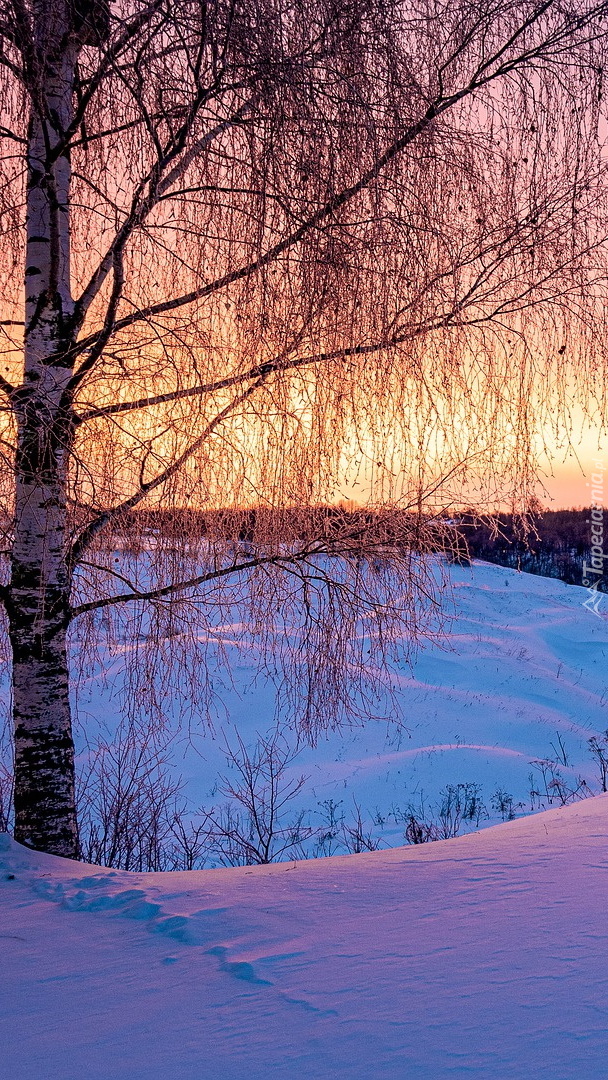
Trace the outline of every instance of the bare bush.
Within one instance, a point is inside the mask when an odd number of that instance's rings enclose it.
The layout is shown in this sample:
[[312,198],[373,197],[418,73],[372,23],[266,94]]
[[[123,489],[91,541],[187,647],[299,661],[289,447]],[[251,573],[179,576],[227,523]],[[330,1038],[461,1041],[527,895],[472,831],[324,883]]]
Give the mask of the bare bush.
[[555,804],[565,806],[573,802],[592,796],[594,792],[583,777],[577,776],[569,780],[563,774],[557,762],[551,759],[537,759],[530,762],[534,771],[530,776],[530,790],[531,810],[538,809],[544,809]]
[[[192,815],[182,794],[182,780],[174,776],[168,740],[153,729],[122,727],[113,743],[99,742],[80,781],[81,846],[87,861],[117,868],[140,871],[201,869],[208,861],[230,867],[379,850],[383,841],[373,833],[373,826],[381,828],[387,819],[376,809],[368,825],[360,804],[353,800],[354,814],[347,819],[342,802],[329,798],[317,804],[317,811],[292,808],[308,778],[292,773],[298,750],[291,747],[286,733],[277,728],[248,748],[238,734],[235,746],[223,746],[229,775],[221,776],[218,790],[225,802]],[[458,837],[466,829],[477,828],[489,815],[480,786],[472,781],[446,785],[435,802],[428,803],[422,793],[404,809],[393,805],[390,815],[396,823],[403,824],[406,843],[415,845]],[[592,787],[580,776],[568,781],[559,767],[567,753],[560,741],[560,761],[546,758],[531,761],[534,772],[530,777],[530,811],[565,805],[594,794]],[[525,805],[499,786],[491,797],[490,806],[503,822],[513,820]],[[608,733],[589,739],[589,748],[599,765],[601,789],[606,791],[608,770]],[[0,764],[0,830],[9,822],[12,772],[5,764]]]
[[230,775],[221,776],[218,789],[225,802],[192,816],[182,795],[182,779],[173,777],[169,745],[157,731],[121,727],[114,742],[100,742],[90,756],[88,768],[80,778],[79,812],[82,820],[81,854],[87,861],[117,868],[137,871],[201,869],[208,860],[227,866],[250,865],[310,857],[311,849],[316,856],[376,850],[381,844],[366,827],[360,806],[355,802],[354,819],[347,823],[333,799],[324,806],[325,826],[312,825],[306,808],[292,813],[289,808],[303,788],[307,777],[292,775],[292,765],[298,753],[279,729],[259,738],[251,750],[237,734],[235,747],[225,743],[224,752]]
[[[341,802],[336,802],[332,797],[318,804],[321,823],[316,832],[316,841],[314,851],[314,857],[329,857],[339,854],[353,854],[377,850],[381,847],[382,841],[374,836],[372,830],[366,825],[360,805],[353,798],[354,815],[351,820],[347,820]],[[378,825],[384,822],[378,820],[380,816],[377,811],[372,817],[372,823]]]
[[447,786],[441,794],[442,800],[439,815],[441,826],[442,838],[448,838],[458,835],[463,821],[478,828],[481,819],[488,816],[487,811],[481,797],[481,786],[471,782]]
[[259,738],[253,750],[248,749],[238,734],[235,748],[226,741],[225,754],[228,765],[236,772],[235,778],[221,777],[219,791],[228,801],[222,806],[204,812],[207,850],[224,865],[232,866],[270,863],[285,858],[305,858],[304,843],[314,835],[315,829],[306,824],[304,811],[297,813],[290,819],[285,819],[286,808],[296,799],[306,781],[306,776],[293,777],[289,772],[298,752],[291,749],[285,736],[278,728],[269,735]]
[[189,871],[203,868],[206,862],[207,848],[207,832],[205,822],[187,816],[181,812],[176,812],[171,823],[171,840],[166,851],[169,864],[165,869]]
[[345,847],[347,852],[351,854],[361,853],[367,851],[374,851],[379,849],[381,845],[381,841],[373,836],[372,832],[365,825],[363,819],[360,805],[354,800],[355,819],[350,823],[343,823],[342,832]]
[[444,839],[451,839],[459,835],[464,823],[477,828],[482,819],[488,817],[487,809],[481,797],[481,786],[475,783],[466,782],[448,785],[440,792],[440,802],[427,807],[421,795],[418,806],[410,804],[407,809],[405,818],[406,822],[405,838],[408,843],[417,844]]
[[90,756],[88,767],[80,779],[79,803],[81,856],[88,862],[133,871],[155,871],[175,868],[171,848],[185,848],[184,802],[180,797],[182,785],[181,778],[172,779],[169,770],[170,759],[167,743],[150,731],[139,731],[128,725],[120,726],[114,742],[100,741]]
[[598,767],[601,791],[605,793],[608,789],[608,730],[606,730],[602,736],[594,736],[588,740],[588,745]]
[[344,820],[344,814],[341,808],[342,802],[336,802],[333,797],[318,803],[321,823],[318,827],[314,852],[315,857],[329,857],[339,853],[341,844],[341,836]]
[[513,796],[499,786],[491,797],[491,805],[495,812],[499,814],[503,822],[514,820],[516,815],[515,811],[522,808],[523,804],[519,803],[514,807]]
[[426,821],[422,820],[412,812],[407,819],[407,823],[404,835],[408,844],[420,844],[435,841],[441,839],[438,826],[433,822]]

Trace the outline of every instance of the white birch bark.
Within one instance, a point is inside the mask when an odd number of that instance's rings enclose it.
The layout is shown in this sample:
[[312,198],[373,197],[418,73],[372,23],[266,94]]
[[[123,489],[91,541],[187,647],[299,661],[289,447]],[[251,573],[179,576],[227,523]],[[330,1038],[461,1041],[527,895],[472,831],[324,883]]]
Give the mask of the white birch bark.
[[39,0],[34,26],[39,72],[38,101],[33,102],[28,141],[27,232],[24,381],[13,401],[18,422],[14,542],[7,608],[13,654],[13,699],[15,734],[15,837],[21,842],[69,857],[77,857],[78,847],[74,791],[74,760],[69,697],[66,635],[69,612],[70,575],[66,559],[66,483],[71,434],[70,412],[60,402],[71,370],[65,359],[74,334],[70,286],[69,213],[70,162],[68,154],[55,154],[72,116],[73,81],[78,48],[71,33],[70,7],[66,0]]

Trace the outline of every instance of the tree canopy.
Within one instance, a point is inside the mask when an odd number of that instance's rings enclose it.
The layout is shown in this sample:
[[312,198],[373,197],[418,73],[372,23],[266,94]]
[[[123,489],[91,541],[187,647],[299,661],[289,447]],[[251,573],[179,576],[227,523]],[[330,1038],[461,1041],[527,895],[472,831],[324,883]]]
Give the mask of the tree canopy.
[[[525,505],[533,489],[536,449],[550,423],[567,423],[574,400],[604,416],[608,215],[603,100],[608,3],[512,0],[289,0],[128,0],[97,4],[82,0],[3,0],[0,9],[2,300],[2,521],[7,577],[3,592],[14,661],[18,767],[28,772],[19,837],[73,854],[76,841],[44,833],[53,795],[31,816],[43,773],[72,770],[65,633],[77,617],[96,635],[100,619],[129,603],[148,627],[156,664],[179,658],[175,620],[190,628],[184,660],[219,613],[239,604],[256,632],[280,643],[291,616],[302,631],[298,684],[304,722],[312,730],[348,706],[347,670],[375,679],[357,626],[373,617],[372,649],[381,657],[397,625],[417,636],[433,624],[432,579],[417,555],[438,541],[429,521],[462,500],[492,507],[508,496]],[[313,513],[355,482],[373,512],[331,520]],[[53,753],[42,748],[49,728],[63,732]],[[255,511],[255,529],[247,529],[236,511]],[[165,513],[163,530],[148,527],[154,510]],[[197,686],[209,678],[203,648]],[[361,567],[387,553],[372,575]],[[48,699],[62,701],[51,722]],[[172,649],[160,646],[172,626]]]

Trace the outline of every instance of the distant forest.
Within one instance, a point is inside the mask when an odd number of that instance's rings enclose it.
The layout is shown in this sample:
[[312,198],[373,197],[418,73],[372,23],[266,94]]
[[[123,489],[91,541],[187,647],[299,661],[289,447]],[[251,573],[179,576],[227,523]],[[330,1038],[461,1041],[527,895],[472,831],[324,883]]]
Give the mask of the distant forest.
[[[529,520],[527,532],[522,528],[521,519],[509,514],[498,515],[485,524],[465,515],[458,522],[463,533],[470,556],[537,575],[558,578],[570,584],[582,585],[584,576],[583,565],[591,565],[591,545],[590,508],[541,512]],[[599,591],[608,592],[608,584],[604,578],[598,585]],[[602,575],[592,574],[590,578],[594,581]]]

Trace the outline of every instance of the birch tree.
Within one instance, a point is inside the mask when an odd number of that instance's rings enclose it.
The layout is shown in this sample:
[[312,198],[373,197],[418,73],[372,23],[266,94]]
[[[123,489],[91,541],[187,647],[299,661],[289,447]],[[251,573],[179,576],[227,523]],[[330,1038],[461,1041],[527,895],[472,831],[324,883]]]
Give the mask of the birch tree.
[[[481,0],[214,0],[2,0],[0,15],[2,182],[2,482],[5,579],[1,594],[10,644],[15,751],[15,837],[37,848],[77,858],[68,636],[99,633],[102,619],[129,608],[158,627],[156,661],[162,665],[170,620],[184,618],[197,637],[215,609],[239,602],[258,633],[280,632],[286,611],[300,610],[303,724],[327,723],[346,706],[345,672],[370,675],[392,634],[422,634],[431,580],[417,555],[429,543],[429,517],[463,491],[492,496],[498,475],[527,497],[535,433],[577,396],[603,411],[606,204],[603,95],[608,3]],[[324,511],[348,475],[363,479],[373,512],[344,515]],[[181,681],[192,693],[206,677],[204,657]],[[361,617],[375,620],[364,651],[355,629]],[[374,574],[364,567],[373,553],[387,557]]]

